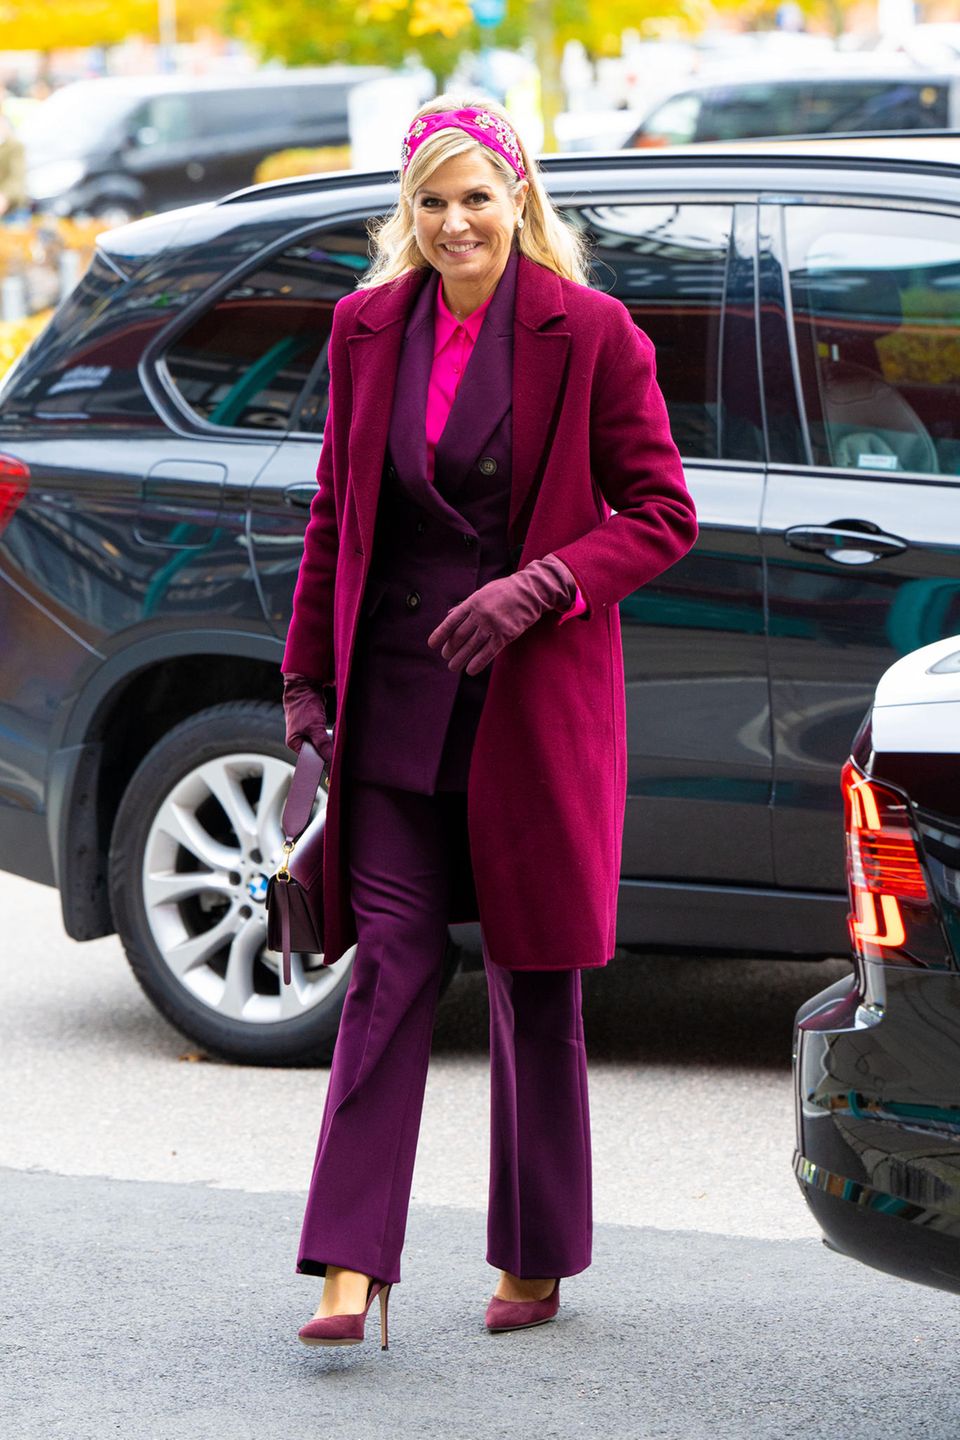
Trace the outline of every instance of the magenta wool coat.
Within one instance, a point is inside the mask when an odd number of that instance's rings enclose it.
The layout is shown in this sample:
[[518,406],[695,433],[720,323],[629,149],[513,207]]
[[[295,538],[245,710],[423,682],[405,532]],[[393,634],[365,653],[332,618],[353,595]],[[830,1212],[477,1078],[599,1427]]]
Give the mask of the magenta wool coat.
[[[626,782],[626,715],[618,602],[681,558],[697,538],[696,518],[656,378],[653,346],[618,299],[566,279],[521,255],[518,265],[513,329],[512,458],[509,544],[522,546],[519,565],[555,552],[573,572],[588,607],[584,614],[563,624],[550,613],[495,657],[472,752],[468,786],[468,829],[478,915],[452,914],[451,922],[479,918],[492,962],[512,970],[602,967],[614,953]],[[423,274],[412,270],[391,283],[348,294],[335,306],[329,349],[332,394],[282,667],[336,689],[338,718],[346,715],[352,657],[371,554],[401,341]],[[325,955],[329,964],[357,940],[342,842],[344,724],[336,723],[325,836]]]

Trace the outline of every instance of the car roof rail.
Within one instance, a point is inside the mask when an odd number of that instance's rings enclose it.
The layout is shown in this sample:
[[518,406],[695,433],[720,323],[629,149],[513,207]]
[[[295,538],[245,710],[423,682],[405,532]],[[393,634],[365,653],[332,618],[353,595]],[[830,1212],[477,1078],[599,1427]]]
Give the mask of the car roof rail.
[[[598,151],[577,151],[537,156],[537,163],[544,174],[574,172],[598,165],[614,170],[632,168],[640,161],[646,164],[663,163],[681,152],[686,157],[694,159],[699,152],[706,159],[725,149],[732,157],[764,159],[770,152],[769,147],[801,142],[846,142],[911,139],[917,141],[945,138],[960,139],[960,130],[953,128],[802,133],[663,147]],[[218,207],[301,195],[334,186],[338,189],[361,189],[397,184],[397,170],[346,170],[322,172],[257,184],[230,193],[214,202]],[[749,153],[754,146],[757,152],[754,158]]]
[[[338,188],[364,188],[397,183],[399,173],[395,170],[379,170],[361,171],[351,170],[323,171],[297,177],[265,182],[231,192],[214,202],[218,206],[281,198],[287,195],[300,195],[313,189],[324,189],[334,184]],[[606,165],[626,167],[637,163],[639,151],[579,151],[536,156],[538,164],[543,172],[584,169],[600,162]]]
[[296,195],[312,188],[324,188],[333,183],[338,188],[357,188],[387,184],[397,181],[396,171],[360,171],[359,170],[321,171],[311,174],[272,181],[266,181],[231,192],[215,201],[218,207],[238,203],[246,203],[252,200],[281,198],[287,194]]

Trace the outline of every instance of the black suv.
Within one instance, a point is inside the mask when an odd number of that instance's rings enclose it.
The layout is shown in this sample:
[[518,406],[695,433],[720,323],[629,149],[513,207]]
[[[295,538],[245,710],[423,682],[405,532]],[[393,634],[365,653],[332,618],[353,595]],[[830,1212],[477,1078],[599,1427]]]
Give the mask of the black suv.
[[[897,656],[960,628],[960,142],[810,142],[709,153],[554,157],[543,163],[553,198],[593,242],[595,284],[619,296],[656,343],[660,378],[700,519],[700,542],[681,562],[622,603],[630,753],[619,928],[623,946],[818,957],[847,952],[838,773],[879,676]],[[78,941],[117,931],[145,989],[171,1020],[214,1053],[281,1064],[329,1055],[349,964],[298,970],[296,986],[282,990],[265,938],[262,897],[280,845],[279,818],[293,758],[284,746],[279,666],[325,415],[330,312],[368,265],[366,222],[395,202],[394,176],[352,173],[259,188],[107,233],[88,272],[0,391],[0,866],[60,889],[66,932]]]

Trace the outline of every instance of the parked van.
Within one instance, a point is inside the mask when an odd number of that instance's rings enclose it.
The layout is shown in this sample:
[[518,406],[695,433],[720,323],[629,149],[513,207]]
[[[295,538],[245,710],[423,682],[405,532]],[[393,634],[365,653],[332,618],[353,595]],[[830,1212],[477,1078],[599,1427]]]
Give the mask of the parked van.
[[75,82],[54,93],[23,122],[22,137],[27,153],[27,188],[34,207],[62,215],[89,214],[119,221],[154,211],[211,199],[253,182],[255,168],[265,156],[290,147],[340,145],[348,143],[348,94],[354,84],[390,73],[385,67],[332,66],[260,72],[240,77],[119,77]]

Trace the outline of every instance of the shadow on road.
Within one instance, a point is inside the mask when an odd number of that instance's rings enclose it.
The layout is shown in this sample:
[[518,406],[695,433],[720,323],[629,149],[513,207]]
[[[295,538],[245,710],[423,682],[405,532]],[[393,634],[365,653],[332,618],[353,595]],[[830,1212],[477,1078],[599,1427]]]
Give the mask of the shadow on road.
[[[602,969],[583,972],[583,1012],[590,1061],[680,1065],[789,1068],[793,1016],[803,1001],[851,970],[848,961],[811,962],[619,955]],[[485,976],[479,971],[469,971],[456,977],[439,1006],[434,1037],[434,1054],[487,1053],[488,1017]]]

